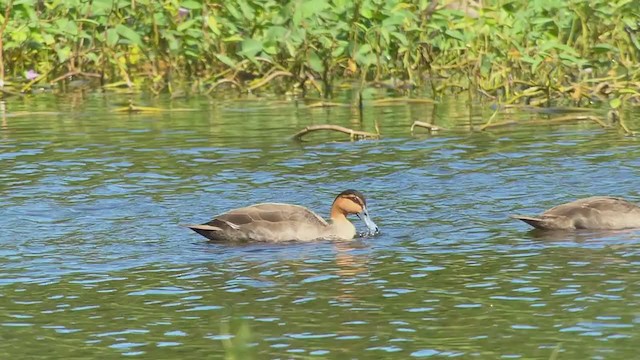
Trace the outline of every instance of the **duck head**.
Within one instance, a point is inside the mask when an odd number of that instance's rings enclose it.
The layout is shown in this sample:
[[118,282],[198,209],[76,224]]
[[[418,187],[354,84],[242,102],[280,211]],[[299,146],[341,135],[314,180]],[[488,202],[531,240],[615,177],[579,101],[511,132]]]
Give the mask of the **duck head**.
[[335,221],[346,219],[346,216],[350,214],[354,214],[363,220],[368,229],[370,234],[374,234],[380,232],[378,227],[369,216],[366,205],[366,200],[363,194],[356,190],[350,189],[342,192],[337,196],[332,205],[331,212],[331,219]]

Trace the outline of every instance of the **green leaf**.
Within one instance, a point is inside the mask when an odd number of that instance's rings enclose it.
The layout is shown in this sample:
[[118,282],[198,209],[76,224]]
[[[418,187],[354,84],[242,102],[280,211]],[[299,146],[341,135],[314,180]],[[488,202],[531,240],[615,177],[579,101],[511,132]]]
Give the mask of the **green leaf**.
[[198,20],[193,19],[184,22],[177,26],[176,30],[179,32],[182,32],[187,29],[193,26],[197,21]]
[[465,38],[461,31],[449,29],[445,31],[445,34],[450,37],[456,39],[460,41],[465,41]]
[[140,35],[130,28],[124,25],[120,24],[115,27],[115,29],[119,35],[128,40],[132,43],[141,47],[142,47],[142,41]]
[[407,37],[403,33],[399,32],[392,32],[391,35],[400,41],[401,44],[406,46],[408,43]]
[[68,46],[61,48],[56,50],[59,62],[62,63],[69,59],[71,54],[71,48]]
[[88,23],[95,26],[100,26],[101,24],[100,22],[90,19],[78,19],[77,22]]
[[529,22],[531,23],[529,24],[540,25],[549,23],[553,23],[553,19],[549,18],[535,18]]
[[263,50],[263,45],[261,41],[253,39],[246,39],[241,43],[242,50],[240,53],[245,56],[249,58],[254,58],[257,54]]
[[55,43],[55,38],[50,34],[45,33],[43,34],[42,35],[43,41],[46,45],[50,45],[54,43]]
[[213,16],[209,15],[207,18],[207,24],[209,28],[215,35],[219,36],[221,33],[219,28],[217,19]]
[[620,107],[622,103],[622,102],[620,98],[615,98],[611,100],[610,100],[609,104],[612,109],[616,109]]
[[227,56],[222,54],[215,54],[216,58],[222,62],[230,67],[234,67],[236,66],[236,62]]
[[165,32],[162,36],[167,40],[170,51],[175,52],[177,52],[180,48],[179,43],[173,34],[169,33],[170,32]]
[[396,12],[382,21],[382,26],[385,27],[395,27],[403,24],[406,18],[402,12]]
[[106,40],[107,46],[112,47],[113,47],[117,44],[119,40],[119,36],[116,30],[114,29],[108,29],[106,32]]
[[325,0],[305,0],[300,6],[301,16],[305,19],[310,17],[315,14],[318,14],[326,9],[331,5]]
[[265,37],[270,40],[272,39],[274,40],[283,41],[288,31],[287,28],[280,26],[270,26],[266,31]]
[[308,62],[311,69],[321,74],[324,70],[324,65],[321,59],[318,54],[314,51],[311,51],[309,55]]
[[238,11],[233,5],[232,2],[228,1],[224,3],[227,10],[232,16],[234,18],[238,20],[241,20],[242,18],[241,14]]
[[180,6],[186,9],[193,10],[197,10],[202,9],[202,2],[191,0],[185,0],[187,1],[183,1],[179,2]]
[[531,71],[534,75],[537,71],[540,64],[545,60],[541,57],[535,59],[531,66]]
[[255,12],[253,8],[244,0],[237,0],[237,2],[243,15],[245,19],[252,21],[253,20],[255,16]]
[[376,59],[376,58],[375,54],[373,54],[371,45],[367,44],[363,44],[359,49],[355,57],[356,61],[360,64],[365,65],[369,65],[375,63]]
[[233,35],[228,37],[227,37],[222,40],[225,42],[239,42],[243,41],[243,39],[240,35],[236,34]]
[[602,54],[603,53],[607,53],[609,52],[614,53],[618,53],[619,49],[613,45],[604,43],[600,43],[593,46],[592,49],[594,52]]

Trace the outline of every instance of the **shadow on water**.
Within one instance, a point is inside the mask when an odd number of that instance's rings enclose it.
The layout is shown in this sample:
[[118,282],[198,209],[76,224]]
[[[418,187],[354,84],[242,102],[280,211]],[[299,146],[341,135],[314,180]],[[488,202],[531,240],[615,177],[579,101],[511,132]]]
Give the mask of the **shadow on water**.
[[[122,358],[230,357],[241,347],[245,358],[408,358],[412,357],[513,358],[633,358],[637,355],[640,257],[637,232],[532,233],[526,226],[507,217],[514,213],[534,213],[570,199],[605,194],[640,199],[636,180],[640,174],[640,145],[636,139],[589,123],[504,127],[486,132],[475,131],[494,113],[488,106],[445,99],[441,103],[364,107],[363,124],[350,108],[308,109],[285,102],[184,99],[166,105],[199,111],[127,115],[109,113],[115,100],[107,94],[70,102],[59,99],[26,99],[5,104],[9,114],[29,110],[41,115],[3,117],[0,129],[0,268],[0,351],[10,358]],[[226,210],[259,202],[284,202],[303,205],[326,217],[335,194],[350,187],[365,192],[369,211],[383,232],[378,236],[349,242],[228,245],[212,244],[177,224],[204,221]],[[373,131],[376,120],[385,136],[379,141],[350,142],[336,134],[318,134],[299,144],[286,139],[304,126],[327,123]],[[413,121],[426,121],[447,129],[434,134],[408,131]],[[512,111],[501,115],[506,119],[545,119],[546,114]],[[638,114],[631,111],[626,116],[629,127],[640,128]]]
[[627,242],[634,243],[640,240],[640,229],[608,230],[600,230],[598,231],[590,230],[564,231],[558,230],[559,231],[534,229],[528,233],[533,239],[544,241],[564,241],[578,243],[590,242],[595,243]]

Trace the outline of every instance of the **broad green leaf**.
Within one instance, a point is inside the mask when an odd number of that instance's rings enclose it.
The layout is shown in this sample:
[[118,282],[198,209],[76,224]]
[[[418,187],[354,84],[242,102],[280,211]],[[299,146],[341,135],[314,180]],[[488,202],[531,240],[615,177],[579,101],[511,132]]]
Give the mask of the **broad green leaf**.
[[360,15],[366,19],[372,19],[373,17],[374,10],[373,6],[370,1],[363,1],[361,4],[360,11]]
[[395,13],[394,13],[390,16],[386,18],[382,21],[382,26],[385,27],[395,27],[403,24],[406,18],[402,12],[397,12]]
[[620,107],[622,103],[621,99],[619,98],[612,98],[614,99],[610,100],[609,104],[612,109],[616,109]]
[[114,29],[108,29],[106,32],[106,42],[109,47],[113,47],[118,43],[119,37],[118,32]]
[[449,29],[445,31],[445,34],[448,36],[461,41],[465,41],[465,37],[464,36],[459,30],[453,30]]
[[223,39],[224,42],[241,42],[243,39],[240,35],[236,34],[231,36],[230,36]]
[[593,51],[597,53],[607,53],[609,52],[616,53],[620,52],[618,48],[610,44],[602,43],[601,43],[594,45],[592,48]]
[[70,58],[71,50],[72,49],[68,46],[66,46],[56,50],[57,55],[58,57],[58,61],[62,63],[66,61]]
[[92,12],[94,16],[101,16],[109,14],[111,12],[113,4],[113,0],[94,0],[92,4]]
[[536,74],[539,66],[544,60],[544,59],[540,57],[535,59],[534,60],[531,66],[531,72],[534,74]]
[[408,42],[407,38],[404,33],[398,32],[392,32],[391,35],[400,41],[402,45],[408,45],[409,42]]
[[359,49],[355,57],[356,61],[360,64],[365,65],[370,65],[376,62],[376,58],[375,54],[372,51],[372,47],[368,44],[363,44]]
[[182,32],[191,27],[198,22],[196,21],[198,20],[193,19],[184,22],[177,26],[176,30],[179,32]]
[[214,34],[218,36],[220,35],[220,31],[219,27],[218,22],[215,16],[209,15],[207,18],[207,24],[209,28]]
[[115,29],[119,35],[128,40],[132,43],[141,47],[143,46],[142,41],[140,35],[130,28],[124,25],[120,24],[115,27]]
[[550,23],[553,23],[554,20],[550,18],[546,18],[542,17],[544,18],[535,18],[530,21],[530,24],[539,25]]
[[332,51],[331,55],[333,58],[337,58],[344,54],[346,49],[348,45],[348,43],[346,44],[340,44]]
[[254,58],[257,54],[263,50],[263,45],[261,41],[254,39],[246,39],[243,41],[241,46],[242,48],[241,54],[246,56],[249,58]]
[[232,16],[234,18],[237,20],[243,19],[240,13],[233,5],[231,1],[228,1],[224,3],[227,10]]
[[78,19],[77,22],[87,23],[96,26],[100,26],[101,24],[100,22],[90,19]]
[[180,1],[179,3],[180,7],[191,10],[198,10],[202,8],[202,2],[198,1],[191,0],[188,0],[184,1]]
[[265,37],[269,40],[281,41],[285,40],[285,37],[288,31],[288,29],[284,27],[280,26],[270,26],[266,31]]
[[324,65],[321,59],[318,54],[314,51],[311,51],[308,58],[308,62],[311,69],[319,73],[323,72],[324,70]]
[[216,54],[215,57],[223,63],[231,67],[235,67],[237,63],[233,60],[227,56],[222,54]]
[[305,0],[300,4],[301,16],[305,19],[310,17],[315,14],[319,13],[330,7],[329,3],[325,0]]
[[255,12],[253,8],[244,0],[236,0],[245,19],[250,20],[248,21],[253,21],[255,16]]
[[47,33],[43,33],[42,36],[43,42],[47,45],[51,45],[55,43],[55,39],[52,35]]

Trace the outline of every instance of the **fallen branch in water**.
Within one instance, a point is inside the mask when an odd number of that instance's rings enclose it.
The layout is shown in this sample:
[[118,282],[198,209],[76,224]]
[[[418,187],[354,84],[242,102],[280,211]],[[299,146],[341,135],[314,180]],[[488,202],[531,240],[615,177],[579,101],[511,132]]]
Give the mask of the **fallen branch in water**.
[[340,103],[331,102],[319,101],[321,102],[314,103],[307,106],[309,108],[317,108],[336,107],[349,107],[349,105]]
[[248,87],[248,90],[254,90],[267,84],[272,80],[277,77],[280,76],[285,76],[290,77],[294,75],[287,71],[275,71],[263,78],[258,80]]
[[608,128],[611,126],[604,122],[599,118],[595,116],[589,115],[569,115],[545,120],[523,121],[515,121],[511,120],[499,122],[494,123],[488,122],[479,129],[482,130],[510,125],[544,125],[562,123],[576,121],[592,121],[604,128]]
[[360,139],[367,139],[365,138],[378,139],[380,136],[380,134],[373,133],[362,131],[355,130],[340,126],[336,125],[330,125],[326,124],[324,125],[316,125],[308,126],[303,129],[292,136],[292,139],[296,140],[300,140],[305,135],[312,132],[317,131],[325,130],[341,132],[350,135],[351,140]]
[[436,132],[440,130],[446,130],[436,125],[430,123],[418,121],[414,121],[414,122],[411,127],[411,133],[413,133],[415,127],[420,127],[428,129],[429,132]]
[[633,136],[637,134],[628,128],[617,110],[613,109],[608,112],[607,117],[608,121],[612,124],[617,126],[624,131],[626,135]]
[[372,103],[373,106],[384,106],[395,105],[416,104],[431,104],[435,102],[433,99],[425,98],[384,98],[382,99],[373,100]]
[[134,105],[132,101],[130,101],[128,106],[119,107],[111,110],[111,112],[116,113],[149,113],[172,112],[193,111],[197,111],[196,109],[184,108],[177,108],[167,109],[152,107],[138,106]]

